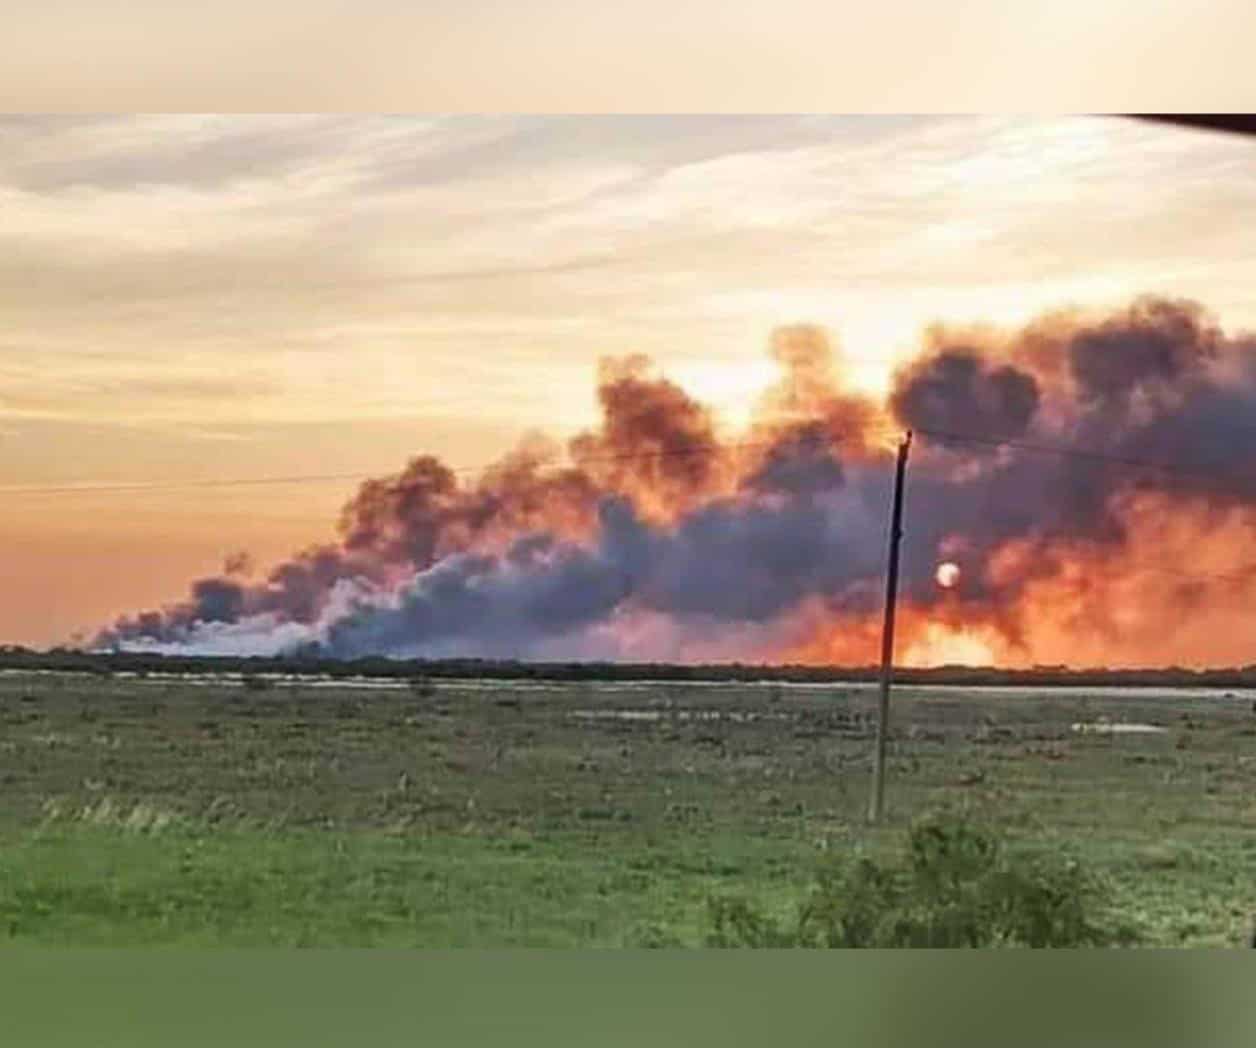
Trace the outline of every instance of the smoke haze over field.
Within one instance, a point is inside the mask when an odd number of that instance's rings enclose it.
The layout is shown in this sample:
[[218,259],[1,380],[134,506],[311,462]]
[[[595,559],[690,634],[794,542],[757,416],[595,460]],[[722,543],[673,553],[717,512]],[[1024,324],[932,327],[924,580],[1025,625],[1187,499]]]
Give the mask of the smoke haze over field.
[[[780,373],[747,429],[736,432],[641,357],[604,360],[597,376],[601,423],[562,447],[537,436],[478,477],[466,479],[432,456],[417,455],[396,474],[364,482],[341,512],[335,541],[300,552],[255,580],[247,556],[234,555],[221,576],[193,581],[187,598],[156,611],[125,616],[99,634],[98,647],[262,654],[310,648],[329,655],[465,656],[578,659],[870,662],[875,658],[894,439],[905,428],[918,430],[907,486],[901,653],[908,662],[1091,663],[1095,664],[1251,662],[1254,646],[1237,614],[1256,589],[1256,475],[1249,450],[1256,436],[1256,339],[1224,332],[1199,303],[1145,297],[1106,314],[1057,312],[1012,331],[932,329],[918,355],[898,371],[883,402],[849,388],[833,338],[817,327],[797,326],[776,330],[767,349]],[[946,559],[961,568],[955,587],[939,588],[934,571]],[[1082,448],[1091,456],[1052,454],[1049,447]],[[1162,470],[1139,462],[1189,466]]]

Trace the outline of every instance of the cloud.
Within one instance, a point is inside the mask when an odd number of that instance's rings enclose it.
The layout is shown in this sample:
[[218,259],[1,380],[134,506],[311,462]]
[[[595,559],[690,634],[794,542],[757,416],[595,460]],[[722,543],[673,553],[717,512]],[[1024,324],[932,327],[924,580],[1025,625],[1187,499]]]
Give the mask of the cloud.
[[[842,331],[863,375],[885,374],[911,331],[943,314],[1017,322],[1049,302],[1113,302],[1134,290],[1165,289],[1207,300],[1236,324],[1256,320],[1245,289],[1256,276],[1256,235],[1231,215],[1256,203],[1256,178],[1244,143],[1103,119],[755,117],[350,117],[176,116],[0,118],[0,329],[0,368],[39,359],[40,378],[9,388],[10,399],[35,398],[79,418],[104,419],[112,408],[88,393],[102,382],[101,359],[153,382],[148,411],[170,403],[188,374],[237,373],[244,361],[284,396],[250,395],[253,420],[277,422],[476,410],[531,425],[544,388],[581,386],[590,353],[648,352],[667,368],[726,368],[753,358],[764,332],[778,322],[810,318]],[[186,387],[176,409],[217,426],[222,399]],[[586,416],[589,405],[576,398],[556,409]]]
[[[842,385],[840,361],[824,331],[808,325],[780,329],[768,342],[780,380],[767,390],[745,436],[717,432],[706,407],[639,357],[603,359],[598,374],[599,426],[568,441],[566,462],[553,443],[532,439],[476,479],[463,478],[431,454],[418,455],[397,473],[365,480],[340,511],[337,541],[301,551],[254,583],[229,572],[193,581],[185,600],[121,619],[99,635],[101,645],[204,644],[292,622],[301,629],[273,630],[275,652],[296,637],[334,655],[565,657],[652,655],[717,649],[722,626],[776,658],[812,642],[820,659],[864,651],[878,602],[886,498],[894,457],[880,436],[900,425],[920,426],[924,440],[913,460],[903,586],[908,629],[976,627],[1005,647],[1032,654],[1046,622],[1068,635],[1103,635],[1120,651],[1144,651],[1156,616],[1171,616],[1209,592],[1202,580],[1165,601],[1126,605],[1111,596],[1137,586],[1144,573],[1124,560],[1139,543],[1155,545],[1155,527],[1176,522],[1175,543],[1256,522],[1256,486],[1243,456],[1256,398],[1252,337],[1225,333],[1202,306],[1189,300],[1141,296],[1116,311],[1052,313],[1011,331],[933,329],[917,358],[897,372],[883,405]],[[954,556],[967,563],[960,589],[943,594],[934,583],[934,566]],[[1131,467],[1161,459],[1186,468]],[[1024,436],[995,450],[989,441]],[[1055,446],[1084,454],[1047,454]]]

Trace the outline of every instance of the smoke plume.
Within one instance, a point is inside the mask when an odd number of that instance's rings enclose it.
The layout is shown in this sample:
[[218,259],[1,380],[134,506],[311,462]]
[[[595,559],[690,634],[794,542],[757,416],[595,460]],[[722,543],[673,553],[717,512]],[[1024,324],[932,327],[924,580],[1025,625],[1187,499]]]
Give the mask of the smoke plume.
[[[1011,332],[930,330],[918,356],[899,367],[883,402],[849,388],[836,350],[824,330],[802,325],[775,331],[768,350],[781,372],[746,431],[729,435],[712,411],[638,357],[603,361],[597,378],[601,424],[565,444],[532,437],[479,477],[464,478],[433,456],[417,455],[396,474],[364,482],[342,509],[334,541],[298,553],[257,579],[246,556],[235,555],[221,576],[193,581],[186,600],[121,618],[98,635],[96,646],[195,652],[275,653],[299,649],[339,655],[851,662],[875,658],[895,435],[915,430],[907,493],[901,647],[907,661],[1100,664],[1252,662],[1252,644],[1238,617],[1256,588],[1256,476],[1248,449],[1256,437],[1256,339],[1226,334],[1198,303],[1145,297],[1107,314],[1054,313]],[[934,571],[943,559],[960,565],[958,584],[939,588]]]

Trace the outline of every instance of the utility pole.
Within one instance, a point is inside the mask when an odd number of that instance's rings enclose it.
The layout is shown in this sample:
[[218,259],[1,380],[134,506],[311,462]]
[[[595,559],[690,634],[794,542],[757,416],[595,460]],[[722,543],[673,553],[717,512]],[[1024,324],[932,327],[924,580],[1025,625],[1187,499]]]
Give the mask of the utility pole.
[[888,717],[893,658],[893,645],[897,591],[903,495],[907,461],[913,433],[909,430],[899,445],[891,517],[879,689],[879,705],[873,775],[873,784],[869,810],[869,822],[876,823],[881,819],[884,803],[884,783]]

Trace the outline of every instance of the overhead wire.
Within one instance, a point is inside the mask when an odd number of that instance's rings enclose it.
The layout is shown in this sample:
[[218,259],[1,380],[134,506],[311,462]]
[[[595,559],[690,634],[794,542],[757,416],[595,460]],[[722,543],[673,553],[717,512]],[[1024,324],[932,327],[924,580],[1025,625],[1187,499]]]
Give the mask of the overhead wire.
[[[380,473],[346,472],[342,473],[280,475],[263,477],[217,478],[184,481],[86,482],[65,484],[0,486],[0,496],[121,493],[210,488],[357,481],[379,477]],[[994,447],[1009,447],[1028,452],[1066,456],[1138,468],[1200,476],[1241,478],[1248,475],[1234,470],[1192,464],[1145,459],[1082,448],[1029,442],[1019,438],[955,432],[915,426],[914,432],[943,443],[970,443]],[[584,463],[605,463],[693,456],[774,446],[773,441],[744,441],[718,444],[702,444],[687,448],[674,447],[586,456],[558,468],[577,468]],[[477,466],[442,466],[450,473],[456,475],[487,475],[507,467],[503,462]],[[1255,473],[1249,478],[1256,481]]]
[[[1218,476],[1241,476],[1234,471],[1211,469],[1099,452],[1095,450],[1029,442],[1017,438],[981,436],[917,427],[913,432],[945,442],[972,443],[987,446],[1005,446],[1036,453],[1052,454],[1120,465],[1129,467],[1213,477]],[[1122,564],[1143,571],[1155,572],[1196,581],[1211,581],[1241,584],[1251,582],[1256,573],[1256,564],[1245,566],[1245,574],[1191,572],[1142,561],[1127,561]]]
[[[0,487],[0,496],[85,495],[116,493],[140,494],[151,492],[355,481],[359,482],[379,477],[379,473],[346,472],[317,474],[294,474],[263,477],[213,478],[201,480],[71,484]],[[914,433],[940,443],[965,443],[994,447],[1007,447],[1031,453],[1058,455],[1134,468],[1211,477],[1224,476],[1235,478],[1243,475],[1233,471],[1175,462],[1151,460],[1076,447],[1028,441],[1023,438],[958,432],[927,427],[913,427]],[[717,444],[702,443],[691,447],[669,447],[601,455],[589,455],[568,463],[539,463],[563,469],[578,469],[582,465],[692,457],[725,452],[776,446],[774,441],[760,440]],[[1198,581],[1246,583],[1256,574],[1256,565],[1252,565],[1247,574],[1189,572],[1161,565],[1139,562],[1130,567]],[[443,466],[450,474],[461,476],[486,476],[509,466],[500,462],[482,466]]]

